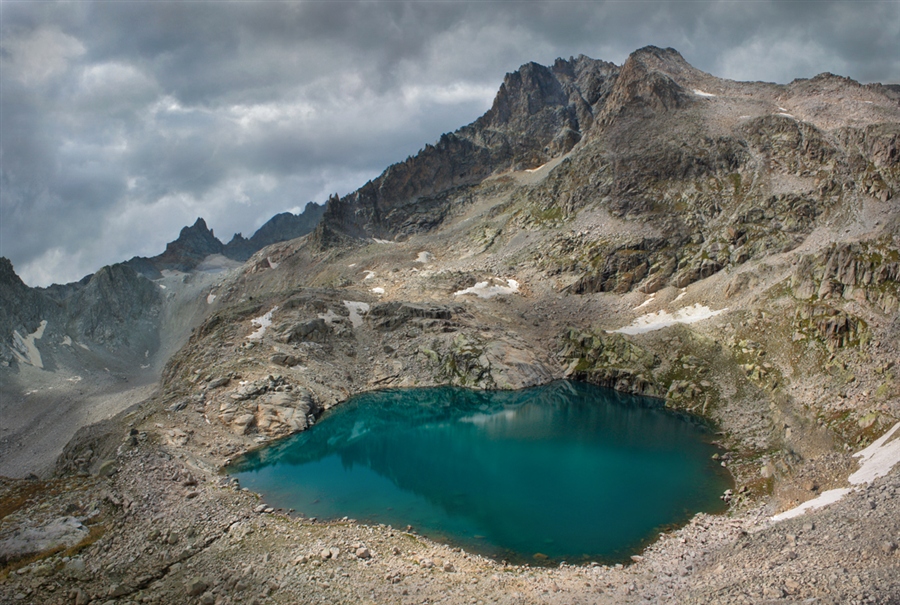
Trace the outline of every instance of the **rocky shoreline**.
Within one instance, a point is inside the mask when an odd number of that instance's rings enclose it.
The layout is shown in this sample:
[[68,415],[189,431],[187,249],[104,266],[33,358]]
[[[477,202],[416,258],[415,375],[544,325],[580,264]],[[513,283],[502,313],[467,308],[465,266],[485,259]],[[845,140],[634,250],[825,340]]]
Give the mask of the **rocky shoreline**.
[[139,431],[136,436],[119,424],[120,443],[113,463],[101,465],[98,475],[76,475],[48,481],[2,480],[2,501],[19,505],[13,512],[4,511],[4,523],[44,527],[68,518],[67,531],[79,541],[59,544],[55,552],[7,566],[0,587],[0,599],[10,603],[330,603],[341,602],[388,603],[601,603],[684,602],[739,603],[744,602],[895,603],[900,592],[900,556],[895,538],[900,530],[900,473],[896,470],[828,507],[780,523],[771,521],[771,505],[747,503],[723,516],[698,515],[684,528],[664,533],[629,565],[561,565],[557,568],[510,565],[473,555],[397,528],[361,525],[351,520],[320,522],[274,510],[185,448],[161,443]]

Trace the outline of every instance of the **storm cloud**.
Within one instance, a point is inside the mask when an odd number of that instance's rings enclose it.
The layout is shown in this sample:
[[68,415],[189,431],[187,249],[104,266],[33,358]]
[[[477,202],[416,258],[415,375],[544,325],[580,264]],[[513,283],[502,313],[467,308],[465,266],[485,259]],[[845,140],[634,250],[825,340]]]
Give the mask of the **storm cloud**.
[[235,232],[251,233],[276,212],[301,209],[307,201],[324,202],[330,193],[346,194],[445,133],[470,122],[487,110],[504,75],[530,60],[549,65],[555,58],[583,54],[621,64],[630,52],[646,44],[675,47],[696,67],[724,78],[784,82],[830,70],[863,82],[900,82],[900,4],[893,2],[346,2],[184,3],[174,2],[32,3],[0,3],[0,249],[30,286],[75,280],[107,263],[159,252],[199,215],[226,241]]

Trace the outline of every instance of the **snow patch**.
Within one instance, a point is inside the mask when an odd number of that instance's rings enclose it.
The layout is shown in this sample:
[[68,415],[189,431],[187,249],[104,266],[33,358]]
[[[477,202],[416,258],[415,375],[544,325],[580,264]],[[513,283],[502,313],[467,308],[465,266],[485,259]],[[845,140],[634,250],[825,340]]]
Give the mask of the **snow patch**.
[[217,295],[213,293],[208,294],[208,295],[206,300],[209,305],[213,304],[215,300],[217,297]]
[[860,469],[851,475],[847,480],[853,485],[861,485],[869,483],[880,477],[885,476],[900,459],[900,435],[894,436],[900,428],[900,421],[892,427],[892,428],[866,448],[853,456],[859,458]]
[[251,320],[251,324],[258,326],[258,329],[247,337],[248,340],[258,340],[263,337],[267,329],[272,323],[272,314],[279,308],[276,306],[262,316]]
[[530,169],[525,169],[525,172],[532,173],[536,172],[547,166],[548,162],[538,167]]
[[281,263],[275,262],[270,258],[272,257],[267,257],[267,261],[271,269],[276,269],[279,265]]
[[474,294],[480,298],[487,299],[500,295],[507,295],[519,292],[519,282],[513,279],[507,279],[504,287],[502,279],[492,277],[489,281],[478,282],[473,286],[453,293],[456,296],[468,294]]
[[61,345],[66,346],[70,346],[70,348],[73,344],[73,343],[72,339],[67,335],[66,335],[61,342]]
[[372,292],[376,294],[382,295],[385,293],[385,289],[382,287],[376,287],[371,289]]
[[686,290],[687,289],[683,288],[678,295],[673,301],[674,302],[676,302],[685,296],[686,292]]
[[425,264],[430,262],[433,260],[433,256],[430,252],[426,251],[420,251],[416,259],[416,262]]
[[38,328],[32,333],[24,337],[21,336],[17,330],[13,332],[12,352],[19,362],[29,364],[43,370],[43,364],[41,355],[34,341],[41,339],[48,324],[47,320],[42,320]]
[[771,517],[773,521],[779,521],[799,516],[803,514],[808,510],[818,509],[838,501],[846,494],[853,490],[850,488],[839,488],[826,491],[819,496],[800,505],[790,510]]
[[793,119],[795,119],[794,116],[788,113],[782,112],[780,112],[776,114],[781,116]]
[[373,242],[380,244],[395,244],[395,242],[388,240],[381,239],[377,238],[373,238]]
[[637,310],[642,308],[652,303],[655,297],[655,293],[650,295],[650,297],[639,305],[633,308],[633,310]]
[[606,331],[610,333],[619,333],[633,335],[658,330],[676,324],[692,324],[715,316],[725,312],[727,308],[715,311],[698,303],[678,310],[672,315],[666,309],[644,315],[636,319],[628,326],[616,330]]
[[167,289],[167,286],[163,284],[159,284],[159,288],[164,290]]
[[364,302],[348,301],[343,301],[343,303],[348,309],[350,313],[349,318],[351,325],[355,328],[362,326],[363,320],[362,315],[368,313],[370,306],[369,304]]
[[695,95],[703,97],[714,97],[717,95],[710,93],[698,89],[694,89],[693,92]]
[[[848,477],[848,482],[853,486],[863,486],[889,473],[893,466],[900,462],[900,434],[894,436],[900,429],[900,421],[866,448],[853,455],[859,459],[860,468]],[[809,510],[818,509],[838,501],[845,495],[860,488],[857,487],[830,489],[819,496],[796,507],[772,517],[773,522],[797,517]]]
[[368,280],[374,278],[376,274],[374,271],[367,270],[363,272],[367,275],[365,275],[364,280]]

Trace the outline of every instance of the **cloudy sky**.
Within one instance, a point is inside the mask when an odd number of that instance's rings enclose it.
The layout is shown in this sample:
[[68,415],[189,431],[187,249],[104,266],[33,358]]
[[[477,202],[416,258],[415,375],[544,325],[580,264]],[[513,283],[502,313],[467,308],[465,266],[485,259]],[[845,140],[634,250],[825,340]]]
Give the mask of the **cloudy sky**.
[[276,212],[302,209],[307,201],[324,202],[329,193],[346,194],[441,135],[473,120],[487,110],[504,75],[530,60],[549,65],[555,58],[583,54],[621,64],[631,51],[648,44],[674,47],[698,68],[723,77],[783,82],[828,71],[866,82],[900,82],[900,3],[893,1],[627,1],[283,2],[24,2],[1,0],[0,13],[0,255],[9,257],[28,285],[73,281],[107,263],[161,252],[183,226],[202,216],[223,241],[238,231],[248,236]]

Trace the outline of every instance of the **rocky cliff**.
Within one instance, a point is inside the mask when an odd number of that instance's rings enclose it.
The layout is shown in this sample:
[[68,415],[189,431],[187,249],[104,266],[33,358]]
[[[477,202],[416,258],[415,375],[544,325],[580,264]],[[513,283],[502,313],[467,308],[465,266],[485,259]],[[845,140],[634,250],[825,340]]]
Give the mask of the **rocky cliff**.
[[339,240],[341,235],[390,239],[402,237],[439,225],[452,206],[450,192],[480,182],[489,175],[507,170],[535,168],[569,151],[592,126],[595,113],[602,107],[613,88],[619,69],[613,64],[582,56],[569,60],[560,59],[551,68],[531,63],[506,76],[489,111],[473,123],[454,132],[443,135],[436,144],[427,146],[415,156],[391,166],[381,175],[348,196],[330,199],[317,236],[325,244]]
[[158,345],[158,324],[162,298],[159,288],[123,263],[105,267],[81,282],[44,289],[27,287],[16,274],[8,259],[0,257],[0,355],[5,366],[23,363],[40,367],[52,363],[53,355],[51,351],[61,344],[65,346],[96,344],[108,352],[126,358],[139,359],[155,352]]

